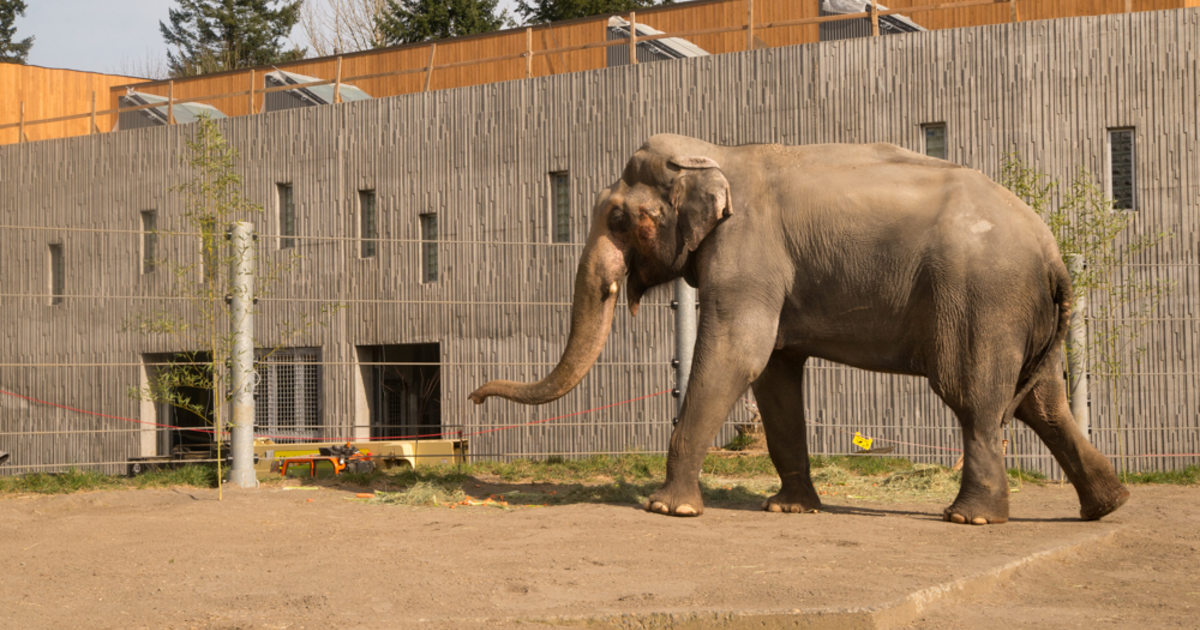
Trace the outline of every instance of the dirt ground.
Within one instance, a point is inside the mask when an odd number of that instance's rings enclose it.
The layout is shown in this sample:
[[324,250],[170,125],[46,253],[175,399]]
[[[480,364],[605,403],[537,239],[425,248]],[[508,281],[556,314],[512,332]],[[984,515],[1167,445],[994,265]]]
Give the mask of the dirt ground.
[[681,519],[649,514],[632,505],[582,503],[548,507],[418,507],[370,504],[344,489],[274,487],[227,491],[221,503],[213,490],[178,489],[102,491],[61,496],[5,496],[0,502],[0,628],[274,628],[651,627],[935,628],[980,627],[1195,628],[1200,617],[1200,487],[1136,486],[1129,504],[1101,522],[1081,522],[1071,487],[1027,485],[1013,496],[1011,523],[984,527],[952,525],[939,520],[942,503],[870,503],[833,496],[820,514],[770,514],[751,504],[709,510],[701,518]]

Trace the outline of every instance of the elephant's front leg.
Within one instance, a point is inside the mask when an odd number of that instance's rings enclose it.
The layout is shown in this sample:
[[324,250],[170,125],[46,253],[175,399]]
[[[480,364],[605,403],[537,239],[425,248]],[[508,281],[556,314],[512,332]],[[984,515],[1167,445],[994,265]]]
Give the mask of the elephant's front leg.
[[668,453],[666,481],[663,487],[651,495],[647,507],[649,511],[680,516],[695,516],[702,513],[703,507],[699,486],[699,473],[708,450],[734,403],[756,378],[766,364],[775,343],[778,310],[761,309],[757,312],[746,309],[718,318],[702,307],[699,329],[691,376],[680,413],[680,419],[672,434]]

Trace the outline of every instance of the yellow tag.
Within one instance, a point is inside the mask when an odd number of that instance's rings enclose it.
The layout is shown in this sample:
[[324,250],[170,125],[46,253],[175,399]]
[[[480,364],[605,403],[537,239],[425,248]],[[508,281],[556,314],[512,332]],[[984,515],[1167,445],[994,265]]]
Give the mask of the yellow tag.
[[856,445],[860,447],[864,450],[869,451],[873,442],[873,438],[866,438],[862,436],[859,432],[856,432],[852,441]]

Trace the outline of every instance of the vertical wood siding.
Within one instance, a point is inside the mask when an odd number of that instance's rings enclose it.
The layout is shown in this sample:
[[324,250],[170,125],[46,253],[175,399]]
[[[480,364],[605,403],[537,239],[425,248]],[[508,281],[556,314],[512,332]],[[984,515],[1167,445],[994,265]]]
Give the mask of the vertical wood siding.
[[[259,345],[321,347],[323,419],[328,437],[346,436],[355,422],[356,346],[438,342],[442,361],[442,423],[472,433],[556,418],[548,422],[471,436],[471,451],[483,457],[664,450],[675,403],[667,394],[584,414],[576,413],[671,388],[672,316],[668,289],[652,290],[635,319],[622,307],[599,363],[577,389],[550,405],[529,408],[494,399],[477,408],[465,397],[489,378],[538,379],[555,363],[567,337],[572,281],[595,192],[614,181],[627,157],[654,132],[684,133],[720,143],[890,142],[920,150],[922,122],[946,122],[949,158],[996,177],[1005,154],[1016,150],[1036,167],[1065,182],[1082,167],[1103,177],[1107,127],[1135,127],[1138,158],[1135,236],[1170,230],[1175,236],[1133,262],[1128,273],[1155,274],[1176,284],[1145,328],[1146,350],[1115,392],[1093,376],[1092,439],[1109,455],[1127,454],[1130,468],[1167,468],[1200,460],[1169,455],[1200,452],[1200,166],[1200,126],[1194,102],[1200,90],[1200,12],[1193,9],[993,26],[824,43],[545,77],[224,120],[221,127],[241,153],[246,189],[267,211],[257,219],[262,265],[283,261],[274,209],[276,183],[294,184],[300,257],[260,304]],[[0,147],[0,213],[8,227],[0,255],[0,317],[5,331],[0,389],[71,407],[148,421],[126,390],[137,385],[143,354],[187,350],[168,336],[121,333],[122,321],[156,309],[183,312],[167,270],[139,273],[139,212],[157,209],[162,254],[174,262],[196,260],[195,239],[168,233],[187,230],[176,186],[188,175],[180,163],[190,128],[186,125]],[[950,464],[961,447],[956,422],[921,379],[874,374],[816,360],[806,382],[813,453],[848,452],[855,430],[895,446],[900,455]],[[139,427],[123,420],[91,416],[0,394],[0,449],[14,453],[6,471],[120,461],[140,453]],[[570,172],[573,243],[553,244],[549,172]],[[376,190],[380,244],[374,258],[358,257],[357,190]],[[440,275],[438,282],[421,283],[419,214],[438,214]],[[1011,429],[1013,464],[1054,472],[1044,448],[1021,426]],[[63,243],[67,300],[48,306],[47,244]],[[306,316],[325,322],[289,339],[279,336],[284,321]],[[319,311],[332,302],[346,305],[331,317]]]
[[[95,95],[97,112],[109,109],[110,88],[115,85],[128,83],[137,79],[131,77],[4,63],[0,63],[0,124],[20,123],[21,117],[21,104],[25,106],[24,117],[26,121],[55,118],[78,114],[90,114],[93,95]],[[89,134],[90,115],[81,118],[51,123],[27,124],[25,128],[25,141],[32,141]],[[0,129],[0,145],[19,142],[19,127]],[[100,133],[112,130],[116,118],[113,114],[96,116],[96,125]]]

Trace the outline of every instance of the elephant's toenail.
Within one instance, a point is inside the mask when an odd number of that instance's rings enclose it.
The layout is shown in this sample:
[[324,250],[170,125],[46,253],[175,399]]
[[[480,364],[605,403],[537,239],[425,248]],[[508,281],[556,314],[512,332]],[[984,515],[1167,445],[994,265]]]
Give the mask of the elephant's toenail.
[[782,508],[779,504],[775,503],[768,503],[766,509],[771,512],[776,513],[782,512]]
[[675,512],[677,515],[688,516],[693,516],[697,514],[696,510],[690,505],[685,504],[676,508]]
[[971,520],[971,524],[978,525],[984,525],[989,523],[986,518],[980,517],[976,517]]
[[949,518],[953,522],[958,524],[962,524],[966,523],[966,519],[963,515],[956,513],[952,513]]

